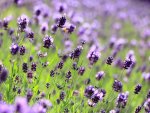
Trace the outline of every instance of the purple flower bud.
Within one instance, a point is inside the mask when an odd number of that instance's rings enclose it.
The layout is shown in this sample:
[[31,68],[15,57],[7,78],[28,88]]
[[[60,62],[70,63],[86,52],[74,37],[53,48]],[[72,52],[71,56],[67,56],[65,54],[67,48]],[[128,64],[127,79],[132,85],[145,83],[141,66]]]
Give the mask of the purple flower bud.
[[113,56],[112,58],[111,56],[107,58],[106,64],[111,65],[113,61]]
[[19,50],[19,46],[18,45],[13,43],[10,48],[10,49],[12,55],[16,55],[17,54]]
[[141,111],[142,107],[140,106],[138,106],[135,111],[135,113],[139,113]]
[[66,21],[66,17],[65,16],[61,16],[63,17],[59,18],[57,25],[58,27],[63,28],[64,24],[65,26]]
[[8,75],[8,71],[4,68],[3,68],[0,74],[0,83],[3,82],[5,82],[7,79]]
[[97,80],[101,80],[104,75],[105,75],[104,71],[101,71],[96,74],[96,78]]
[[84,96],[88,97],[86,98],[92,98],[90,97],[94,94],[95,88],[94,87],[90,85],[91,86],[87,86],[84,92]]
[[27,63],[23,63],[22,65],[22,69],[25,74],[28,70],[28,66]]
[[19,51],[20,55],[24,55],[26,50],[25,46],[22,45],[19,49]]
[[141,91],[142,86],[143,85],[139,84],[137,85],[136,85],[134,93],[137,94]]
[[18,24],[19,30],[22,32],[26,29],[28,22],[27,16],[25,15],[21,15],[23,16],[19,17],[17,22]]
[[46,38],[45,36],[43,40],[44,46],[42,47],[48,48],[53,45],[53,38],[50,36],[46,36]]
[[120,81],[116,80],[115,80],[113,84],[113,87],[114,91],[118,92],[122,91],[122,83]]
[[81,75],[83,75],[85,71],[85,67],[80,67],[78,70],[78,74]]
[[128,92],[124,93],[122,93],[118,94],[117,101],[117,106],[120,107],[124,108],[126,106],[128,97]]

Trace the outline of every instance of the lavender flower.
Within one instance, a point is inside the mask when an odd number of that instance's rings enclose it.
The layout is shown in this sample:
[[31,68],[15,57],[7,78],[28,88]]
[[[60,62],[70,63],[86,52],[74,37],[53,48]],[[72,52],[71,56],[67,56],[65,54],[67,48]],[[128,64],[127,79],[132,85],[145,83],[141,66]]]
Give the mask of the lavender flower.
[[28,23],[28,19],[26,15],[23,15],[19,17],[17,23],[18,23],[18,27],[21,32],[23,32],[26,28]]
[[145,102],[144,104],[145,112],[148,113],[150,112],[150,98],[148,98]]
[[104,75],[105,75],[104,71],[101,71],[96,74],[96,78],[97,80],[101,80]]
[[124,69],[126,69],[130,68],[133,63],[130,58],[129,60],[127,60],[129,59],[125,60],[124,65]]
[[64,64],[64,62],[62,61],[60,61],[57,66],[58,69],[62,69]]
[[142,107],[140,106],[138,106],[135,111],[135,113],[139,113],[141,111]]
[[26,50],[25,46],[22,45],[19,49],[19,51],[20,55],[24,55]]
[[8,75],[8,71],[4,68],[3,68],[0,73],[0,83],[5,82],[7,79]]
[[19,50],[19,46],[18,45],[13,43],[10,48],[10,49],[12,55],[16,55],[17,54]]
[[107,58],[106,64],[111,65],[113,61],[113,56],[112,58],[111,56]]
[[100,56],[99,52],[93,51],[92,52],[87,55],[89,56],[87,56],[89,60],[91,65],[92,65],[97,62]]
[[95,88],[94,87],[90,85],[91,86],[87,86],[84,92],[84,95],[88,98],[92,98],[90,97],[94,94]]
[[25,74],[28,70],[28,66],[27,63],[23,63],[22,65],[22,69]]
[[45,36],[43,40],[44,46],[42,47],[48,48],[52,46],[53,44],[53,38],[50,36],[46,36],[46,38]]
[[139,84],[137,85],[136,85],[134,93],[137,94],[141,91],[142,86],[143,85]]
[[116,80],[115,80],[113,84],[113,87],[114,91],[119,92],[123,91],[122,90],[122,83],[120,81]]
[[79,75],[83,75],[85,71],[85,67],[79,67],[78,72]]
[[27,96],[27,101],[28,103],[31,99],[33,95],[32,91],[30,90],[28,90],[27,93],[26,98]]
[[150,89],[147,94],[147,98],[150,98]]
[[97,103],[102,100],[103,100],[103,98],[106,92],[104,90],[100,90],[99,92],[99,90],[95,90],[93,96],[92,94],[91,99],[93,103]]
[[124,92],[126,93],[122,93],[118,94],[117,101],[116,103],[118,107],[120,107],[124,108],[126,105],[128,98],[128,92]]
[[33,62],[31,65],[31,69],[32,71],[36,71],[37,66],[36,63]]
[[61,16],[63,17],[59,18],[57,25],[58,27],[63,28],[64,24],[65,26],[66,21],[66,17],[65,16]]
[[83,47],[82,46],[78,46],[74,51],[72,51],[70,55],[71,59],[79,58],[79,57],[81,54]]
[[61,91],[60,96],[60,98],[59,96],[60,100],[64,100],[64,99],[66,95],[64,91]]
[[51,26],[51,30],[53,34],[55,34],[58,28],[58,26],[54,24],[54,25]]

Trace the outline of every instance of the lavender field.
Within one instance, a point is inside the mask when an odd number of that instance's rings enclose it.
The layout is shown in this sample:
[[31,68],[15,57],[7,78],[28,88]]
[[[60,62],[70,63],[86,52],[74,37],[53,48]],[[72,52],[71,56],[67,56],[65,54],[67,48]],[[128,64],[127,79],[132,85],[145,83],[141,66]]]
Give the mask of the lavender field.
[[150,113],[150,13],[149,9],[150,5],[150,1],[146,0],[7,0],[0,0],[0,55],[0,113]]

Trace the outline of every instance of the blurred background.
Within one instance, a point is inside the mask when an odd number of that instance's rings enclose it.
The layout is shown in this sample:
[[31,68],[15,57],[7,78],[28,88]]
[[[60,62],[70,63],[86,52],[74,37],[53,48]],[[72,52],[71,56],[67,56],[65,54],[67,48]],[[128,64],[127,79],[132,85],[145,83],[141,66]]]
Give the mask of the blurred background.
[[[0,0],[0,4],[1,12],[0,13],[4,13],[2,11],[3,10],[11,5],[15,2],[18,2],[21,8],[22,6],[24,7],[33,8],[33,6],[34,6],[41,3],[42,2],[44,2],[49,5],[57,3],[58,1],[63,3],[63,2],[67,4],[70,10],[72,8],[76,10],[80,10],[81,14],[82,12],[82,16],[84,15],[86,19],[91,20],[92,20],[98,17],[103,17],[103,15],[111,15],[116,17],[116,18],[128,20],[141,32],[143,32],[142,28],[143,29],[148,29],[149,32],[150,21],[149,23],[150,15],[150,9],[149,11],[150,4],[150,0]],[[101,23],[103,23],[103,20],[101,20]]]

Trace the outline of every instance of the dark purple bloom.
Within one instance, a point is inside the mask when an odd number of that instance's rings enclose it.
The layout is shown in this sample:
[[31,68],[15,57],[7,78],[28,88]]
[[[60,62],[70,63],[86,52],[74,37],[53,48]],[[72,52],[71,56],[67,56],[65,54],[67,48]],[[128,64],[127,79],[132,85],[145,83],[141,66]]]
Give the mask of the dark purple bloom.
[[79,75],[83,75],[85,71],[85,67],[79,67],[78,72]]
[[100,97],[101,98],[99,93],[97,92],[98,93],[94,93],[91,97],[92,102],[94,103],[98,103],[100,101]]
[[89,60],[91,65],[92,65],[97,62],[100,56],[99,52],[93,51],[89,53],[87,57],[88,57]]
[[53,77],[54,77],[55,73],[55,71],[53,70],[50,71],[50,76]]
[[112,58],[111,56],[107,58],[106,63],[106,64],[111,65],[113,61],[113,56]]
[[30,56],[29,59],[30,62],[32,62],[33,58],[33,56]]
[[33,95],[32,91],[30,90],[28,90],[27,93],[26,97],[27,95],[27,101],[28,103],[31,99]]
[[126,69],[130,68],[133,63],[130,58],[128,61],[128,58],[126,61],[125,59],[124,66],[123,65],[124,69]]
[[25,74],[28,70],[28,66],[27,63],[23,63],[22,65],[22,69]]
[[7,18],[4,18],[3,23],[3,25],[4,29],[8,29],[9,20],[8,22]]
[[88,97],[86,98],[92,98],[90,97],[94,94],[95,88],[94,87],[90,85],[91,86],[87,86],[84,92],[84,96]]
[[115,80],[113,84],[113,87],[114,91],[118,92],[122,91],[122,83],[120,81],[116,80]]
[[96,74],[96,78],[97,80],[101,80],[101,78],[105,75],[104,71],[101,71]]
[[19,51],[20,55],[24,55],[26,50],[25,46],[22,45],[19,49]]
[[66,21],[66,17],[65,16],[61,16],[63,17],[59,18],[57,25],[58,27],[63,28],[64,24],[65,26]]
[[38,16],[41,14],[41,10],[39,8],[35,10],[35,15]]
[[19,29],[22,33],[25,29],[26,29],[28,21],[26,15],[22,15],[22,16],[18,18],[18,23],[17,21]]
[[74,70],[78,70],[77,63],[75,61],[72,65],[72,67]]
[[138,106],[135,111],[135,113],[139,113],[141,111],[142,107],[140,106]]
[[148,98],[144,103],[145,112],[148,113],[150,112],[150,98]]
[[120,93],[117,98],[117,105],[120,109],[120,107],[124,108],[126,106],[128,97],[128,93]]
[[61,90],[60,95],[59,99],[61,100],[65,100],[64,99],[66,95],[64,91],[62,91]]
[[66,78],[69,79],[70,79],[72,75],[71,72],[72,71],[68,71],[66,75]]
[[27,73],[27,77],[28,79],[32,79],[33,77],[33,72],[32,71],[28,71]]
[[54,25],[51,26],[51,30],[53,34],[57,31],[58,27],[58,26],[54,24]]
[[17,54],[19,50],[19,46],[18,45],[13,43],[11,46],[10,50],[12,55],[16,55]]
[[79,57],[81,54],[83,48],[81,47],[83,46],[79,46],[73,51],[72,51],[70,55],[71,59],[79,58]]
[[0,74],[0,83],[3,82],[5,82],[7,79],[8,75],[8,71],[4,68],[3,68]]
[[36,71],[37,66],[36,63],[33,62],[31,65],[31,69],[32,71]]
[[137,94],[141,91],[142,86],[143,85],[139,84],[137,85],[136,85],[134,93]]
[[147,94],[147,98],[150,98],[150,89]]
[[30,39],[34,39],[34,32],[31,31],[27,33],[27,37]]
[[43,40],[44,46],[42,47],[48,48],[53,45],[53,38],[48,36],[46,36]]
[[60,69],[62,69],[64,64],[63,60],[62,62],[61,60],[58,64],[57,68]]

